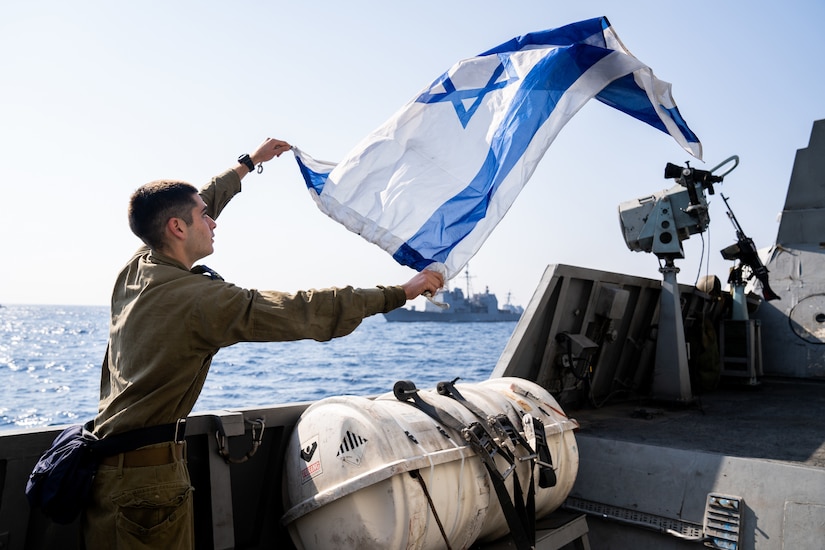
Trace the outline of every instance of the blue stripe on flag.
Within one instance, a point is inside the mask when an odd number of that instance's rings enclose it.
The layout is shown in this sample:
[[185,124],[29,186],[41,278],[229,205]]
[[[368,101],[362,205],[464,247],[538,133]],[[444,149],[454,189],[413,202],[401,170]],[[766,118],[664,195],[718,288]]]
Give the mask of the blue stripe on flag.
[[574,44],[586,43],[602,47],[607,47],[603,33],[610,25],[606,17],[600,17],[571,24],[558,28],[535,32],[514,38],[496,47],[479,54],[479,57],[496,53],[520,51],[535,46],[541,47],[554,46],[568,46]]
[[[644,122],[663,132],[668,133],[666,126],[650,102],[644,90],[636,84],[634,77],[630,74],[618,79],[610,84],[595,96],[596,99],[639,120]],[[660,108],[666,110],[688,142],[693,143],[698,143],[699,139],[689,128],[676,107],[669,108],[660,104]]]
[[324,186],[330,173],[322,173],[316,172],[307,167],[299,155],[296,155],[296,160],[299,166],[300,171],[305,181],[308,188],[312,190],[319,196],[323,191]]
[[686,122],[682,117],[677,107],[672,107],[668,108],[661,106],[663,108],[670,114],[671,118],[677,126],[680,131],[685,137],[688,143],[700,144],[700,140],[699,139],[688,126]]

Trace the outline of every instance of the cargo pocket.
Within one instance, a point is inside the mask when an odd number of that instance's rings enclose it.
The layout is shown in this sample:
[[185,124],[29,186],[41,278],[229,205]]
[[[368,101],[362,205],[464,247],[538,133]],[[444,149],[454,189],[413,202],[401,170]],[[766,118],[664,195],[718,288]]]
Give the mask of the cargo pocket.
[[137,547],[144,545],[148,548],[176,548],[183,541],[185,547],[192,547],[190,518],[191,512],[192,487],[186,482],[175,482],[123,492],[113,498],[113,502],[118,507],[117,528],[121,540],[129,539],[137,543]]

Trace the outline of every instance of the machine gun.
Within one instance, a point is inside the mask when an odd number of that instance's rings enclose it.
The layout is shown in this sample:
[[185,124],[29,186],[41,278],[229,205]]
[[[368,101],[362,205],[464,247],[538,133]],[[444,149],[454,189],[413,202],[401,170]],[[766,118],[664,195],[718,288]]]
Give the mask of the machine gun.
[[690,167],[689,163],[684,167],[668,162],[665,167],[664,174],[665,179],[674,179],[678,181],[691,192],[691,203],[695,204],[698,200],[695,187],[691,188],[689,184],[694,184],[701,185],[702,189],[707,190],[710,195],[714,195],[714,189],[713,184],[723,182],[724,176],[719,176],[713,175],[712,171],[702,170]]
[[[769,301],[781,298],[773,292],[769,285],[768,271],[759,257],[752,238],[747,237],[729,205],[727,197],[721,194],[727,209],[727,215],[735,229],[737,242],[721,250],[722,257],[727,260],[738,260],[739,264],[732,273],[729,283],[744,282],[755,276],[761,284],[764,299]],[[744,265],[750,269],[751,274],[743,278],[742,272]]]

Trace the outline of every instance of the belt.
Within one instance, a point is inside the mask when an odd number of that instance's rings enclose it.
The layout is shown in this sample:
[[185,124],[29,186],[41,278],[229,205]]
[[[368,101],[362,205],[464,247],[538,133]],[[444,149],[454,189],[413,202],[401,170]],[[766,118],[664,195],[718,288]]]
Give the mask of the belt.
[[138,467],[157,466],[169,464],[183,459],[184,443],[173,443],[160,446],[139,449],[105,457],[99,463],[108,466],[119,466],[121,455],[123,458],[123,467]]

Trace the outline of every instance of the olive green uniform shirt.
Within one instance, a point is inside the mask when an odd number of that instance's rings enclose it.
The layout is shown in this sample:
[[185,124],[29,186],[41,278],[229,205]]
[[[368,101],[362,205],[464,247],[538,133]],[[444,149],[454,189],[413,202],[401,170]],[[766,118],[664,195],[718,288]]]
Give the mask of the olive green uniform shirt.
[[[244,341],[289,341],[301,339],[324,341],[351,333],[365,317],[397,308],[406,302],[405,291],[399,286],[372,289],[336,288],[289,293],[239,288],[233,284],[191,272],[177,261],[144,247],[137,251],[118,276],[112,294],[109,342],[102,367],[99,411],[95,421],[95,434],[101,437],[142,427],[170,423],[190,413],[201,391],[213,357],[220,348]],[[211,180],[200,192],[212,218],[216,218],[233,196],[241,191],[241,181],[233,169]]]

